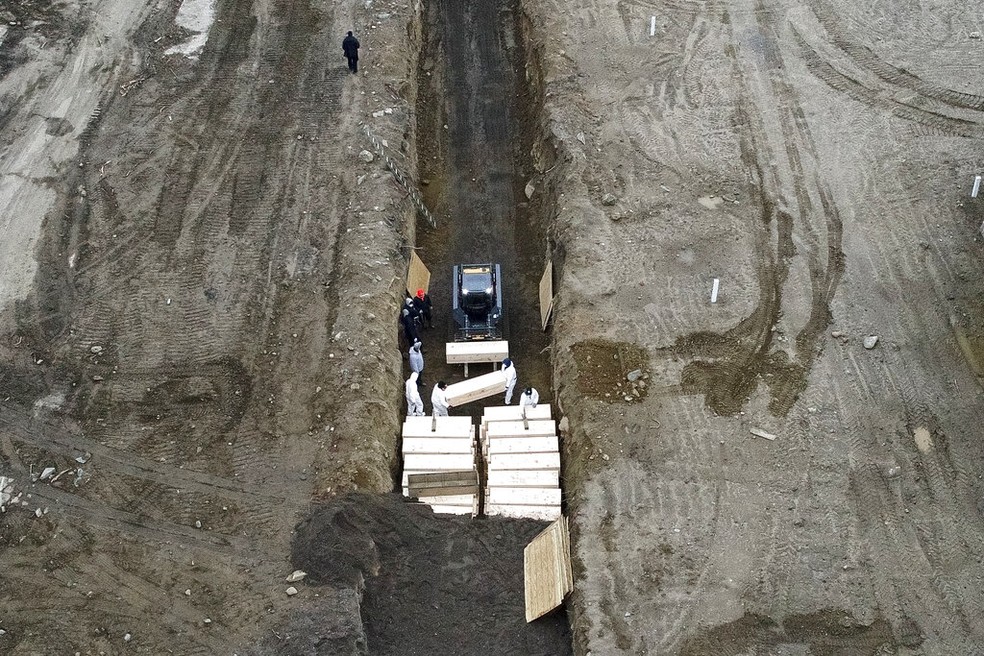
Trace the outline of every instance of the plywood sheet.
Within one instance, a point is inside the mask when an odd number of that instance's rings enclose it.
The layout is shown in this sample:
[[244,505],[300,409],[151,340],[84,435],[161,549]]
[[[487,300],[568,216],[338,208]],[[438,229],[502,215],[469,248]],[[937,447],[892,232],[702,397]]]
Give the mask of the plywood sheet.
[[457,406],[504,392],[506,387],[505,376],[501,371],[496,371],[449,385],[445,391],[451,406]]
[[471,341],[467,342],[446,342],[446,364],[485,363],[492,363],[499,362],[508,357],[509,351],[508,341]]
[[442,437],[404,437],[402,449],[404,454],[412,453],[449,454],[465,454],[472,453],[474,448],[474,440],[469,437],[462,438]]
[[428,472],[469,469],[474,466],[474,456],[470,454],[437,455],[431,454],[405,454],[404,459],[404,468],[410,471]]
[[501,437],[528,437],[549,436],[556,435],[556,429],[555,422],[551,420],[528,420],[528,430],[522,421],[511,421],[493,422],[488,425],[485,431],[486,438],[490,440]]
[[524,568],[526,619],[529,623],[561,605],[564,599],[573,589],[573,575],[570,556],[570,542],[569,529],[566,517],[560,517],[530,542],[524,550]]
[[417,289],[423,289],[429,294],[429,284],[431,276],[430,272],[415,252],[411,252],[406,283],[407,292],[411,297],[416,296]]
[[498,516],[510,518],[523,518],[536,519],[544,521],[553,521],[560,517],[562,513],[560,506],[529,506],[486,504],[484,513],[488,516]]
[[550,453],[559,452],[557,435],[552,436],[507,438],[494,438],[489,440],[486,452],[490,457],[494,457],[498,454],[515,453]]
[[552,261],[548,261],[539,284],[539,300],[542,330],[546,331],[553,307],[553,291],[552,276],[553,272]]
[[518,471],[504,470],[492,470],[488,472],[487,483],[488,487],[526,487],[559,488],[559,472],[555,470],[522,470]]
[[561,506],[561,491],[558,487],[553,489],[525,487],[515,488],[506,488],[490,487],[487,491],[487,503],[499,505],[546,506]]
[[501,454],[493,456],[488,459],[488,471],[497,470],[560,470],[560,453],[536,454]]
[[[498,421],[516,421],[522,419],[521,409],[519,405],[512,405],[508,406],[491,406],[483,408],[483,415],[482,420],[483,424],[487,424]],[[551,406],[547,403],[539,403],[536,408],[527,408],[527,419],[532,420],[545,420],[551,418]]]

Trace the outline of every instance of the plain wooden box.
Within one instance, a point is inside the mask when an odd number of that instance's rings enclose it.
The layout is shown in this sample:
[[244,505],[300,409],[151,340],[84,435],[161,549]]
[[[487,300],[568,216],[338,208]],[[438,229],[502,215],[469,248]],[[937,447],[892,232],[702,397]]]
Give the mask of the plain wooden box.
[[445,391],[449,402],[451,406],[459,406],[477,400],[502,393],[506,390],[505,376],[500,370],[449,385]]
[[499,362],[508,357],[509,350],[508,341],[472,341],[468,342],[454,342],[446,343],[446,364],[489,363]]

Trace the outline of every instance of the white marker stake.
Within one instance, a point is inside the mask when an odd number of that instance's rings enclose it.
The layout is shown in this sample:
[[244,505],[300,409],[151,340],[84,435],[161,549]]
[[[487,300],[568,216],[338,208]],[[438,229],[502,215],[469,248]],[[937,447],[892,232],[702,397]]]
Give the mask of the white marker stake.
[[972,198],[977,198],[978,194],[980,188],[982,177],[981,175],[977,175],[975,178],[971,195]]
[[651,19],[650,30],[650,36],[654,36],[655,35],[656,25],[656,17],[652,15]]
[[713,282],[711,296],[711,303],[716,303],[719,289],[719,279],[714,277]]

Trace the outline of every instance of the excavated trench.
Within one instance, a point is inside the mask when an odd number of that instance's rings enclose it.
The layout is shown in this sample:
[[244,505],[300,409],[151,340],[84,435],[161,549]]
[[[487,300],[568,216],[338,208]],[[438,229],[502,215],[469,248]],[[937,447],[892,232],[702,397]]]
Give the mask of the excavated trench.
[[[527,182],[537,182],[546,164],[538,130],[541,101],[535,62],[523,44],[524,22],[519,2],[427,0],[410,32],[411,40],[419,43],[415,95],[416,122],[408,139],[411,154],[415,151],[425,200],[438,222],[436,228],[419,219],[413,249],[431,271],[430,295],[434,304],[434,326],[421,332],[426,361],[423,394],[428,409],[431,387],[439,380],[461,381],[464,370],[444,364],[444,343],[452,338],[451,269],[456,262],[493,262],[501,265],[506,338],[518,371],[517,393],[528,384],[539,389],[542,401],[554,402],[549,334],[541,329],[538,288],[548,256],[545,217],[549,216],[550,196],[540,192],[527,199]],[[400,472],[396,472],[395,495],[349,495],[322,507],[298,527],[291,560],[317,582],[357,592],[361,627],[355,632],[338,628],[353,652],[379,654],[569,654],[573,651],[567,613],[561,608],[527,625],[524,617],[523,549],[547,522],[435,515],[425,506],[403,503],[398,490]],[[502,403],[499,397],[452,409],[452,414],[480,417],[483,406]],[[472,375],[489,371],[492,365],[472,365]]]

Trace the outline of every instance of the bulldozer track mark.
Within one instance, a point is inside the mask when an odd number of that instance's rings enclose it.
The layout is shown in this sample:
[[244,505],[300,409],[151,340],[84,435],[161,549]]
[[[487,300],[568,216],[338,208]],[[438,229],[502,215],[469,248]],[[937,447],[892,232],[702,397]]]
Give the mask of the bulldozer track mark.
[[819,22],[830,36],[832,43],[854,61],[860,69],[871,72],[884,81],[894,85],[912,90],[925,97],[933,99],[954,107],[975,110],[984,110],[984,96],[980,95],[956,91],[925,80],[905,69],[891,64],[882,59],[867,46],[850,40],[840,26],[842,20],[830,8],[829,3],[816,0],[810,0],[808,4]]
[[283,497],[268,495],[252,487],[232,480],[219,478],[212,474],[161,463],[146,457],[139,456],[110,447],[80,436],[66,433],[61,428],[47,424],[38,425],[25,415],[20,421],[13,420],[11,408],[6,405],[0,423],[8,432],[12,439],[54,452],[74,457],[86,452],[93,454],[93,464],[84,468],[108,466],[111,471],[138,479],[150,481],[171,487],[204,494],[216,494],[251,505],[261,502],[272,505],[281,505],[285,503],[300,504],[309,501],[304,497]]
[[984,125],[962,118],[951,117],[941,113],[916,107],[888,96],[881,90],[870,87],[847,74],[838,70],[833,64],[826,60],[796,32],[801,55],[809,71],[833,89],[870,108],[886,111],[898,118],[922,125],[947,135],[974,138],[984,137]]
[[85,519],[91,526],[137,534],[162,543],[177,542],[187,545],[228,554],[243,553],[250,543],[237,536],[223,535],[196,529],[171,522],[150,519],[145,515],[117,509],[106,504],[88,500],[71,493],[61,491],[49,486],[34,489],[33,493],[35,497],[46,500],[51,503],[50,510],[56,512],[63,509],[68,517],[70,509],[72,517]]

